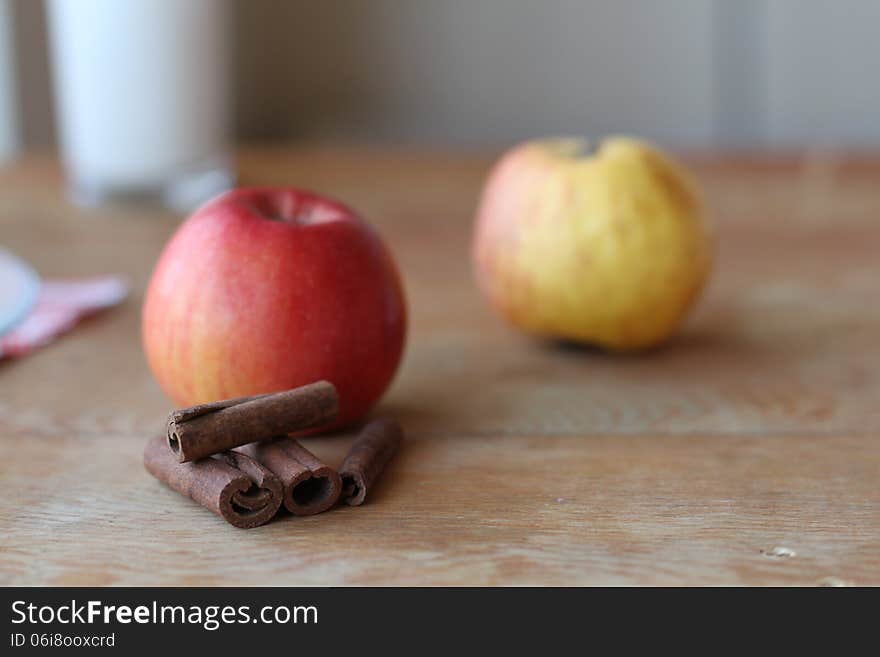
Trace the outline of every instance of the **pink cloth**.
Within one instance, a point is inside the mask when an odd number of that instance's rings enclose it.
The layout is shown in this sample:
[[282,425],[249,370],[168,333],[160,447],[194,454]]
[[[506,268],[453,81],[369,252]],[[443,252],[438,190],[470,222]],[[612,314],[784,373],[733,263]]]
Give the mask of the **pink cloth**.
[[37,302],[25,319],[0,337],[0,359],[25,355],[33,350],[50,342],[73,327],[83,318],[101,310],[119,304],[128,294],[128,285],[123,277],[112,275],[77,279],[60,279],[43,281]]

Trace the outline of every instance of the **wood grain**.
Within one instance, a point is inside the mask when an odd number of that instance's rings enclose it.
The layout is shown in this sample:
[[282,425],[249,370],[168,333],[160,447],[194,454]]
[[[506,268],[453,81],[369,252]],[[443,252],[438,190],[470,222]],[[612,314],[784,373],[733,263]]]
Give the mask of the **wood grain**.
[[[170,405],[149,376],[139,347],[139,307],[149,271],[178,218],[154,209],[76,210],[64,202],[57,164],[38,155],[0,173],[0,243],[30,260],[45,276],[124,271],[133,279],[134,296],[122,307],[85,323],[61,341],[23,360],[0,363],[0,437],[6,458],[0,467],[6,502],[0,510],[0,584],[880,584],[880,348],[880,228],[880,159],[809,155],[689,158],[713,209],[718,235],[717,269],[707,294],[677,339],[650,354],[627,357],[530,341],[505,327],[488,310],[471,283],[468,254],[471,215],[491,156],[314,148],[295,150],[245,150],[239,158],[244,183],[301,185],[339,196],[376,224],[401,263],[413,321],[403,368],[379,410],[397,416],[407,431],[407,443],[366,505],[304,518],[285,518],[255,531],[238,531],[149,478],[139,459],[146,438],[160,432]],[[351,437],[342,435],[306,441],[307,447],[330,463],[339,463]],[[261,558],[232,568],[244,548]]]

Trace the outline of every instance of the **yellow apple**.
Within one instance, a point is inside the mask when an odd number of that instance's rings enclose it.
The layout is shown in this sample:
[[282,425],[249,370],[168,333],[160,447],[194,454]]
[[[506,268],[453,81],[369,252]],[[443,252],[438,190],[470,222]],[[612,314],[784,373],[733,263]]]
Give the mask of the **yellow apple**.
[[651,347],[671,336],[704,285],[710,270],[712,248],[710,231],[695,185],[682,167],[647,143],[632,138],[616,137],[602,141],[592,153],[582,139],[552,139],[525,143],[507,152],[493,168],[485,185],[477,215],[473,254],[478,283],[494,308],[514,326],[535,335],[573,340],[619,351]]

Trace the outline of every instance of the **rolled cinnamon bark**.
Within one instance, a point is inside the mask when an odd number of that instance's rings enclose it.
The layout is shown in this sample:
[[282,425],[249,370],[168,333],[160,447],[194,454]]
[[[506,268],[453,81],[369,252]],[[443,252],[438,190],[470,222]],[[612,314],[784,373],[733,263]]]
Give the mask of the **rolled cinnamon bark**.
[[389,418],[379,418],[367,424],[360,432],[340,467],[340,474],[342,481],[342,499],[346,504],[355,506],[363,503],[368,492],[398,448],[403,438],[402,430],[398,423]]
[[282,392],[221,401],[178,410],[170,413],[167,424],[167,445],[180,463],[187,462],[249,443],[327,424],[335,418],[338,412],[338,397],[335,387],[326,380]]
[[282,501],[282,487],[280,481],[265,467],[241,453],[227,452],[191,463],[180,463],[169,450],[164,435],[149,440],[144,452],[144,465],[153,476],[180,493],[189,497],[235,526],[242,528],[252,528],[266,523],[277,513]]
[[293,514],[302,516],[320,513],[335,505],[341,493],[342,485],[339,474],[321,461],[294,439],[286,437],[278,437],[269,441],[251,444],[237,449],[258,461],[276,475],[283,487],[283,505]]
[[215,411],[224,409],[245,402],[264,398],[274,393],[265,393],[263,394],[234,398],[206,403],[172,411],[169,417],[169,421],[181,422],[195,418],[209,413]]

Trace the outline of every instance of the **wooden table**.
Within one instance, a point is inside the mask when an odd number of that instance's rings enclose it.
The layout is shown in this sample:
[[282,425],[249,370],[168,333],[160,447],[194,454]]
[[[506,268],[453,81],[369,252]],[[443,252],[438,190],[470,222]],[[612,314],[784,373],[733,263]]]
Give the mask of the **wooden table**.
[[[490,157],[406,152],[303,150],[248,150],[239,159],[244,184],[301,184],[348,200],[376,224],[401,263],[411,307],[411,331],[403,367],[380,408],[400,418],[409,441],[367,504],[306,518],[285,518],[253,531],[237,530],[150,478],[140,464],[144,441],[161,429],[169,405],[145,367],[139,340],[139,309],[149,271],[178,218],[153,209],[78,211],[64,201],[58,167],[50,158],[32,157],[0,173],[0,243],[28,259],[46,276],[125,272],[134,281],[134,294],[122,307],[92,319],[58,342],[24,359],[0,364],[0,430],[4,503],[0,508],[0,583],[81,585],[358,584],[880,584],[880,160],[863,157],[688,158],[706,190],[716,220],[719,250],[712,284],[679,336],[666,347],[645,355],[624,357],[537,343],[508,329],[492,315],[472,285],[467,248],[473,210]],[[309,439],[308,446],[333,463],[340,459],[350,437]]]

